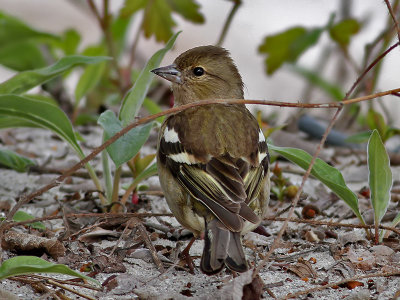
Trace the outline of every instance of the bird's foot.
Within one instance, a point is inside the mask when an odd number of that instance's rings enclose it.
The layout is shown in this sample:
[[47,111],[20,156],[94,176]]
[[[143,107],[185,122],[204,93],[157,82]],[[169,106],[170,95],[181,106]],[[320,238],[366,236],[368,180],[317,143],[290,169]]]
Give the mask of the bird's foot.
[[185,262],[190,271],[191,274],[194,274],[194,267],[193,260],[189,253],[191,247],[196,239],[197,238],[193,237],[192,238],[188,244],[185,248],[180,254],[180,259]]

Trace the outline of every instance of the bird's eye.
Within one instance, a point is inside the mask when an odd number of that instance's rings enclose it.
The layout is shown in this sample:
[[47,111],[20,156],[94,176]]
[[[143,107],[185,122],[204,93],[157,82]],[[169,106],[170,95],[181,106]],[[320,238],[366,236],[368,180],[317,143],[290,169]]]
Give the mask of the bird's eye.
[[201,67],[195,67],[193,70],[193,74],[196,76],[202,76],[204,73],[204,69]]

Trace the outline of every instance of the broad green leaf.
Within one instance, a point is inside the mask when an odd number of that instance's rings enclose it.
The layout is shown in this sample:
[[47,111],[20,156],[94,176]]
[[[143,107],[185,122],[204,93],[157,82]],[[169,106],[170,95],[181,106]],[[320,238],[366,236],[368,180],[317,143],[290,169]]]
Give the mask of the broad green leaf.
[[60,108],[54,105],[41,101],[26,98],[16,95],[0,95],[0,116],[9,117],[21,120],[24,125],[28,126],[33,123],[35,127],[37,126],[52,130],[55,133],[70,144],[78,154],[82,157],[84,156],[82,151],[76,140],[76,138],[70,122],[68,118]]
[[347,19],[342,21],[341,21],[330,28],[329,32],[332,39],[336,42],[341,46],[343,47],[347,47],[349,45],[351,37],[357,33],[359,32],[360,26],[359,22],[357,20],[353,19]]
[[172,29],[176,24],[171,15],[172,11],[170,7],[165,0],[153,0],[147,4],[144,13],[142,28],[143,28],[145,37],[150,38],[153,34],[158,42],[166,42],[171,37],[173,33]]
[[317,28],[308,30],[303,27],[293,27],[281,33],[273,35],[267,36],[262,44],[259,46],[258,51],[267,55],[265,62],[267,67],[267,74],[270,75],[274,73],[278,69],[286,62],[296,62],[299,56],[309,48],[315,45],[324,29],[325,28]]
[[[345,201],[362,223],[364,223],[363,219],[359,211],[358,204],[358,199],[355,193],[348,188],[341,173],[335,168],[329,165],[320,159],[317,158],[313,167],[311,173],[314,176],[332,190],[336,194]],[[312,156],[306,152],[300,149],[285,147],[279,147],[269,144],[268,148],[278,153],[285,158],[291,161],[305,170],[307,170],[312,160]]]
[[19,172],[23,172],[27,171],[29,167],[35,165],[35,162],[12,151],[5,149],[0,149],[0,165],[2,165],[15,170]]
[[[20,211],[20,210],[16,212],[13,217],[13,221],[17,222],[21,222],[31,220],[35,218],[35,217],[23,211]],[[31,227],[37,229],[44,230],[46,229],[45,225],[41,222],[33,222],[26,225],[31,226]]]
[[23,41],[33,38],[39,38],[46,39],[44,38],[54,39],[58,39],[58,37],[54,35],[47,33],[38,31],[31,28],[16,18],[6,14],[0,11],[0,45],[6,45],[7,43],[11,43]]
[[40,126],[25,119],[21,119],[16,117],[6,116],[0,114],[0,129],[10,128],[25,127],[40,127]]
[[18,256],[9,259],[3,262],[0,267],[0,280],[13,276],[29,274],[38,273],[55,273],[68,275],[88,280],[98,285],[101,285],[98,281],[92,278],[75,271],[71,269],[65,265],[52,263],[35,256]]
[[374,211],[375,220],[375,224],[379,225],[387,209],[391,197],[390,192],[392,185],[392,173],[390,167],[390,161],[384,146],[377,130],[373,130],[368,143],[368,159],[369,179],[369,183],[371,194],[371,200]]
[[148,1],[149,0],[125,0],[124,5],[121,10],[120,13],[121,16],[127,18],[138,11],[145,8]]
[[352,135],[345,139],[345,142],[350,143],[364,143],[368,142],[368,141],[370,137],[372,132],[370,131],[367,131],[363,132]]
[[146,95],[154,74],[150,72],[153,69],[158,67],[166,52],[170,50],[174,44],[176,39],[180,33],[179,31],[170,39],[164,48],[157,51],[148,61],[146,65],[140,74],[134,85],[128,93],[124,99],[120,109],[119,118],[122,122],[123,126],[125,126],[134,120],[137,115],[140,108],[141,107]]
[[341,100],[344,98],[344,94],[340,86],[334,84],[329,82],[322,77],[321,74],[312,71],[299,66],[298,66],[293,65],[292,68],[296,73],[301,75],[302,76],[309,82],[318,87],[322,90],[328,95],[335,100]]
[[77,65],[88,64],[95,64],[110,59],[109,57],[105,57],[97,56],[99,57],[76,56],[67,56],[62,58],[54,64],[44,68],[22,72],[14,76],[8,80],[0,84],[0,94],[19,94],[25,92],[30,89],[36,86],[48,81],[53,78],[65,72],[73,67]]
[[56,100],[50,96],[42,94],[23,94],[22,97],[39,101],[41,101],[58,106],[58,104]]
[[[152,127],[155,122],[152,122],[147,124],[136,127],[131,130],[108,147],[107,146],[107,151],[117,168],[135,156],[148,138]],[[103,127],[104,131],[104,139],[105,141],[112,137],[118,132],[123,129],[122,123],[115,115],[112,111],[109,110],[102,113],[98,119],[98,123]]]
[[39,45],[44,42],[58,41],[60,39],[56,36],[48,33],[38,31],[31,28],[16,18],[6,14],[0,11],[0,63],[14,70],[21,71],[28,69],[43,67],[46,64],[42,54],[39,49]]
[[154,35],[157,41],[167,42],[173,34],[173,28],[177,25],[172,17],[172,12],[179,14],[184,18],[195,23],[204,23],[204,16],[199,12],[200,6],[195,0],[126,0],[124,6],[121,10],[120,14],[124,17],[130,16],[140,10],[144,10],[142,25],[141,24],[145,36],[148,38]]
[[179,14],[186,19],[195,23],[204,23],[205,20],[203,15],[199,12],[200,7],[201,6],[195,2],[197,1],[191,0],[167,0],[173,11],[177,12]]
[[36,43],[32,41],[26,40],[28,41],[18,41],[14,43],[3,45],[0,48],[0,64],[17,71],[23,71],[31,69],[41,68],[45,66],[46,62],[41,51]]

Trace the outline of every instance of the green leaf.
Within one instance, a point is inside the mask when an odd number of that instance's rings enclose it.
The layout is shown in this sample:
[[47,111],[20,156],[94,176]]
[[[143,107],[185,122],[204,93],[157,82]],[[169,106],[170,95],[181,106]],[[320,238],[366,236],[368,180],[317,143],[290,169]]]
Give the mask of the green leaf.
[[79,33],[74,29],[70,29],[66,31],[65,31],[64,35],[63,35],[60,47],[64,50],[65,55],[72,55],[76,53],[78,45],[79,45],[81,38]]
[[[31,220],[35,218],[35,217],[23,211],[18,211],[14,214],[13,219],[13,221],[17,222],[21,222]],[[46,229],[45,225],[41,222],[32,222],[34,223],[25,224],[32,227],[33,228],[41,230],[45,230]]]
[[[143,145],[147,140],[150,134],[150,131],[154,123],[152,122],[147,124],[136,127],[131,130],[108,147],[107,146],[107,151],[117,168],[135,156]],[[104,140],[107,140],[113,136],[123,128],[122,122],[118,119],[112,111],[108,110],[99,115],[98,123],[104,128]]]
[[121,16],[126,18],[131,16],[133,14],[140,10],[145,8],[148,1],[149,0],[125,0],[124,5],[121,10],[120,13]]
[[308,30],[303,27],[293,27],[281,33],[273,35],[267,36],[264,41],[259,47],[258,51],[267,55],[265,62],[267,67],[267,74],[270,75],[274,73],[278,69],[286,62],[296,62],[299,56],[312,46],[316,44],[324,28],[317,28]]
[[384,141],[388,141],[387,140],[395,135],[400,135],[400,129],[398,128],[391,127],[387,127],[386,133],[384,137],[383,138]]
[[200,7],[201,6],[195,2],[197,1],[191,0],[167,0],[173,11],[177,12],[179,14],[186,19],[195,23],[204,23],[205,20],[203,15],[199,12]]
[[127,190],[131,188],[135,187],[142,181],[152,176],[157,174],[157,163],[153,163],[153,164],[141,172],[134,180],[129,186],[123,186],[123,188]]
[[[310,173],[323,183],[337,195],[344,200],[363,224],[364,222],[358,207],[358,199],[355,193],[348,188],[341,173],[335,168],[329,165],[320,159],[317,158],[311,172]],[[279,147],[269,144],[268,148],[278,153],[285,158],[291,161],[305,170],[307,170],[312,160],[312,156],[306,152],[300,149],[285,147]]]
[[399,212],[392,222],[391,225],[392,227],[396,227],[397,225],[400,221],[400,212]]
[[130,16],[140,10],[144,9],[143,20],[141,25],[145,36],[148,38],[154,35],[157,41],[167,42],[173,34],[173,28],[177,25],[172,17],[172,13],[174,12],[180,15],[184,18],[195,23],[204,23],[204,16],[199,12],[200,6],[195,0],[126,0],[124,6],[121,10],[120,14],[124,17]]
[[106,68],[106,62],[102,62],[97,64],[87,66],[84,71],[79,80],[75,89],[75,106],[77,106],[82,98],[96,87],[100,81]]
[[0,64],[17,71],[22,71],[32,69],[40,68],[45,66],[46,62],[38,46],[34,42],[27,40],[29,41],[20,41],[4,46],[3,47],[4,43],[0,48]]
[[135,178],[134,182],[137,184],[142,181],[156,174],[157,174],[157,163],[154,163],[148,167],[144,170]]
[[166,42],[171,37],[173,33],[172,28],[177,25],[172,18],[171,14],[172,10],[165,0],[154,0],[150,2],[149,1],[144,12],[142,27],[143,28],[145,37],[149,39],[153,34],[158,42]]
[[26,127],[33,123],[34,125],[52,130],[55,133],[60,137],[69,143],[80,156],[84,157],[82,150],[78,144],[71,124],[68,118],[60,108],[54,105],[41,101],[30,99],[15,95],[0,95],[0,116],[9,117],[19,119]]
[[23,94],[22,97],[39,101],[41,101],[54,105],[58,106],[58,104],[56,100],[50,96],[43,94]]
[[5,149],[0,149],[0,165],[3,165],[7,167],[15,170],[19,172],[24,172],[28,170],[30,166],[32,166],[36,164],[35,162],[12,151]]
[[140,74],[134,85],[128,93],[124,99],[120,110],[119,117],[122,121],[124,126],[125,126],[134,120],[144,100],[154,75],[154,74],[150,72],[153,69],[158,67],[167,51],[171,49],[174,44],[176,39],[180,33],[179,31],[169,40],[165,47],[157,51],[148,61],[146,65]]
[[[90,92],[100,81],[106,68],[106,62],[101,62],[96,64],[87,66],[85,69],[78,82],[75,91],[75,105],[77,106],[84,95]],[[90,54],[89,55],[94,57],[98,57],[98,55],[103,55],[107,51],[102,47],[92,47],[85,52],[86,55]]]
[[371,135],[372,131],[366,131],[364,132],[358,133],[350,136],[345,139],[345,142],[348,143],[364,143],[368,142],[369,139]]
[[127,34],[129,31],[131,20],[132,19],[128,17],[118,16],[113,21],[111,25],[111,29],[110,29],[113,40],[115,46],[116,52],[119,56],[123,50],[126,44],[126,40]]
[[[159,105],[155,103],[155,102],[148,98],[145,98],[143,103],[143,107],[151,114],[155,114],[161,112],[162,110]],[[156,119],[157,122],[162,123],[165,117],[166,116],[164,116]]]
[[370,109],[367,114],[366,119],[367,124],[370,129],[373,130],[375,129],[378,130],[380,136],[385,137],[387,133],[388,129],[388,126],[387,126],[383,117],[380,113],[372,109]]
[[51,263],[38,257],[34,256],[17,256],[4,261],[0,267],[0,279],[4,279],[13,276],[29,274],[38,273],[55,273],[68,275],[88,280],[98,285],[101,285],[98,281],[90,277],[84,275],[78,272],[74,271],[65,265]]
[[0,63],[12,69],[19,71],[34,68],[44,67],[45,61],[38,47],[43,42],[59,41],[59,37],[48,33],[38,31],[31,28],[16,18],[6,14],[0,11]]
[[377,130],[373,130],[368,143],[368,159],[369,179],[369,183],[371,194],[371,200],[374,211],[375,220],[375,224],[379,225],[387,209],[391,197],[390,192],[392,185],[392,173],[390,167],[390,161],[384,146]]
[[341,100],[344,98],[344,94],[340,86],[331,83],[325,80],[320,74],[299,66],[292,66],[292,70],[293,70],[298,74],[302,76],[311,83],[319,88],[335,100]]
[[330,33],[330,37],[341,46],[343,47],[347,47],[349,45],[351,37],[359,32],[360,28],[360,24],[357,20],[353,19],[348,19],[341,21],[330,28],[329,33]]
[[17,42],[24,41],[31,38],[41,38],[43,39],[48,38],[52,40],[59,39],[57,36],[47,33],[38,31],[31,28],[16,18],[6,14],[0,11],[0,44],[5,45],[8,43],[13,43]]
[[53,78],[65,72],[73,67],[77,65],[88,64],[95,64],[110,59],[109,57],[105,57],[97,56],[99,57],[76,56],[67,56],[62,58],[54,64],[44,68],[22,72],[14,76],[8,80],[0,84],[0,94],[12,94],[10,93],[19,94],[25,92],[30,89],[36,86],[48,81]]

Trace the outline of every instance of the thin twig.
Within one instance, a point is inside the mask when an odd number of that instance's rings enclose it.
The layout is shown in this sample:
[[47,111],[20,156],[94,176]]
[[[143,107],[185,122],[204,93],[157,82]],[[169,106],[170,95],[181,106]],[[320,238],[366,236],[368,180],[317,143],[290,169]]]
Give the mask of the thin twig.
[[102,291],[102,289],[91,285],[73,281],[71,280],[62,280],[54,278],[50,278],[48,277],[35,274],[31,274],[27,275],[20,275],[15,277],[33,278],[36,279],[43,281],[42,282],[46,280],[51,279],[57,282],[64,284],[70,285],[77,286],[81,288],[84,288],[97,291]]
[[287,294],[283,299],[297,298],[302,295],[306,295],[313,292],[320,291],[326,289],[335,287],[353,281],[370,278],[379,277],[387,277],[400,275],[400,270],[396,271],[390,272],[383,272],[371,274],[357,276],[350,278],[342,280],[338,282],[333,283],[322,286],[316,287],[291,294],[291,293]]
[[221,46],[223,43],[226,36],[228,30],[232,22],[234,16],[242,3],[242,1],[240,0],[233,0],[234,4],[225,22],[221,33],[217,43],[216,44],[217,46]]
[[395,48],[400,45],[399,44],[398,42],[390,47],[376,58],[373,62],[369,64],[367,68],[366,67],[362,73],[353,84],[349,91],[347,92],[345,97],[348,99],[354,90],[359,84],[368,72],[380,61],[389,53]]
[[69,287],[52,280],[53,279],[48,279],[47,281],[48,283],[57,287],[59,287],[63,289],[79,296],[90,300],[95,300],[97,299],[90,296],[84,294]]
[[394,23],[396,27],[397,35],[399,42],[400,44],[400,29],[399,24],[397,20],[396,16],[389,1],[390,0],[385,0],[385,2],[387,6]]
[[119,245],[122,239],[125,235],[128,230],[134,222],[133,223],[133,219],[130,219],[127,223],[123,231],[118,240],[115,244],[111,251],[111,252],[106,256],[111,257]]
[[146,229],[142,223],[139,219],[136,219],[137,221],[138,228],[141,234],[142,238],[150,252],[152,256],[154,262],[157,266],[158,267],[160,272],[164,274],[165,270],[159,257],[158,258],[158,254],[154,246],[151,241],[150,237],[149,237]]
[[[79,213],[77,214],[68,214],[65,216],[68,220],[68,218],[84,218],[95,217],[107,219],[119,219],[123,218],[128,219],[134,217],[138,218],[153,217],[157,217],[164,216],[171,217],[174,215],[171,213]],[[5,229],[21,225],[24,225],[36,222],[48,221],[52,220],[61,219],[65,218],[61,215],[56,216],[52,216],[42,217],[24,221],[16,222],[11,222],[5,226]]]
[[[322,149],[328,135],[342,109],[343,106],[338,108],[325,131],[317,148],[306,172],[303,177],[301,184],[295,197],[292,202],[291,208],[288,214],[288,219],[292,217],[296,207],[305,184],[310,174],[316,160],[319,154]],[[271,255],[278,247],[281,238],[286,230],[289,221],[286,220],[282,226],[269,250],[259,265],[255,268],[252,277],[254,279],[261,270],[268,262]]]
[[[331,227],[340,227],[355,228],[370,229],[374,228],[374,225],[354,224],[348,224],[344,223],[327,221],[319,220],[299,219],[295,218],[283,218],[272,216],[264,218],[264,220],[275,221],[279,221],[283,222],[287,220],[288,222],[303,223],[309,224],[314,226],[318,226],[323,225]],[[389,230],[396,233],[396,234],[400,235],[400,229],[393,227],[381,225],[378,227],[381,229]]]

